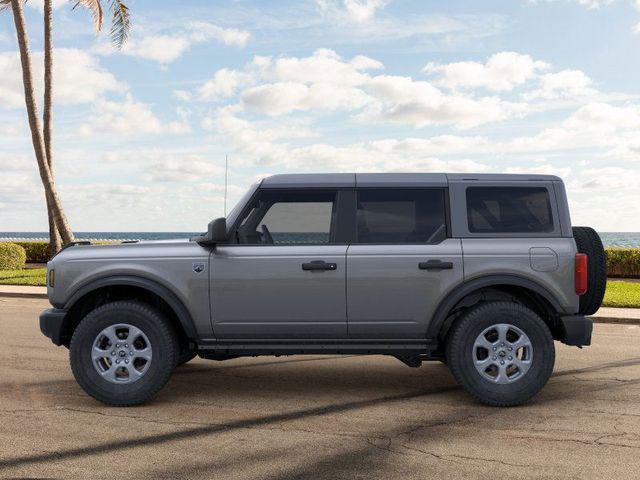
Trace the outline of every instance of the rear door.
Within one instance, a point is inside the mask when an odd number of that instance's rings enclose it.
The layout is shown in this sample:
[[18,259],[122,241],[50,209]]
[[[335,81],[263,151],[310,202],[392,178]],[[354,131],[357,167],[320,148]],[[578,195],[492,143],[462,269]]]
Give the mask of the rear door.
[[449,238],[447,215],[447,188],[362,188],[357,190],[357,228],[356,241],[350,245],[347,254],[347,307],[349,336],[356,338],[424,338],[430,318],[440,302],[451,288],[463,280],[462,252],[460,239]]
[[346,243],[340,243],[335,233],[338,220],[338,191],[334,189],[315,190],[259,190],[238,221],[236,230],[232,234],[234,243],[217,246],[212,256],[210,299],[214,334],[219,338],[243,338],[247,339],[278,338],[343,338],[347,336],[346,315]]

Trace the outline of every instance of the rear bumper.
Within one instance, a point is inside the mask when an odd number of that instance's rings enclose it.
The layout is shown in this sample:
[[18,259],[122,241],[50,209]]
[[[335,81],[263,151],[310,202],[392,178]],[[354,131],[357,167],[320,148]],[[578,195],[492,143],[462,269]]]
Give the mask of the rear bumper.
[[563,334],[562,342],[568,345],[575,346],[587,346],[591,344],[591,340],[593,324],[591,319],[580,315],[573,315],[569,316],[563,316],[559,318],[562,326]]
[[42,334],[51,339],[54,344],[59,346],[62,345],[62,336],[65,319],[67,314],[67,310],[52,308],[42,312],[39,318],[40,328]]

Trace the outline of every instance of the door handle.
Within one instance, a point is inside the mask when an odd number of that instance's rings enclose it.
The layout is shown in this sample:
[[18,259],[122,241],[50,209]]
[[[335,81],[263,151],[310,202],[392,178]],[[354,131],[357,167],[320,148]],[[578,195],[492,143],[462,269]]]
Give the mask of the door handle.
[[419,263],[419,269],[424,270],[436,270],[453,269],[453,262],[446,262],[439,260],[431,260]]
[[316,261],[318,260],[307,263],[302,263],[302,270],[309,271],[326,271],[337,270],[337,263],[328,263],[324,261]]

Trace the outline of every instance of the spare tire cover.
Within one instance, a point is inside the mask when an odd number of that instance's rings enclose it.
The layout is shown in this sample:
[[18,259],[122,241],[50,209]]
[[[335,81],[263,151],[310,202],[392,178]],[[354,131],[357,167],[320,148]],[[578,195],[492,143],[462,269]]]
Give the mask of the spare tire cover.
[[606,288],[607,275],[606,256],[602,242],[598,234],[593,228],[587,227],[573,227],[573,234],[577,247],[578,252],[586,254],[588,258],[587,264],[588,276],[587,292],[580,297],[580,303],[579,312],[584,315],[592,315],[599,309],[602,303]]

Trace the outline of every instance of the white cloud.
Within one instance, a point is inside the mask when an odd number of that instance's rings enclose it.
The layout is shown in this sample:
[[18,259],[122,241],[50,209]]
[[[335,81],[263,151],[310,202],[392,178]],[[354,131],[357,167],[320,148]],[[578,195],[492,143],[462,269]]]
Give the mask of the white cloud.
[[224,68],[217,71],[212,78],[200,87],[198,92],[200,100],[211,101],[215,101],[230,97],[235,94],[238,88],[250,81],[250,76],[243,72]]
[[[54,69],[55,87],[54,92],[56,104],[67,105],[90,103],[95,101],[107,92],[126,90],[126,86],[119,82],[112,74],[102,67],[97,59],[89,54],[80,50],[60,48],[54,50]],[[0,77],[0,107],[11,108],[17,108],[24,107],[24,93],[21,74],[20,60],[17,52],[5,52],[0,54],[0,71],[4,72]],[[43,52],[33,52],[33,74],[38,98],[41,98],[43,89]]]
[[180,101],[184,102],[188,102],[192,100],[193,96],[192,96],[191,92],[184,90],[174,90],[172,93],[173,98]]
[[[588,9],[597,9],[601,7],[606,6],[614,2],[616,0],[563,0],[565,1],[572,2],[584,7]],[[555,3],[562,0],[529,0],[530,3],[540,3],[544,1],[546,3]]]
[[153,163],[146,169],[152,181],[165,182],[200,181],[210,180],[224,175],[224,168],[219,165],[215,164],[193,155],[190,155],[180,159],[168,159]]
[[459,128],[470,128],[486,123],[499,121],[512,117],[524,116],[528,111],[528,106],[523,103],[516,103],[504,101],[496,97],[485,97],[477,98],[461,95],[447,95],[429,83],[422,81],[413,81],[410,77],[386,76],[378,76],[371,79],[369,86],[377,100],[361,118],[379,119],[409,124],[419,127],[430,125],[453,125]]
[[524,95],[525,98],[530,99],[540,98],[549,100],[550,99],[582,97],[592,96],[598,93],[592,85],[593,83],[591,79],[581,71],[577,70],[564,70],[559,72],[546,74],[540,77],[540,88]]
[[145,134],[159,134],[163,133],[176,134],[186,133],[190,130],[188,125],[182,121],[165,123],[156,116],[147,104],[135,101],[131,95],[127,95],[123,101],[111,101],[102,99],[96,102],[93,109],[93,113],[89,121],[80,128],[80,133],[85,136],[110,134],[126,136],[137,136]]
[[473,88],[480,87],[496,91],[508,91],[534,77],[541,71],[548,69],[550,65],[541,61],[535,61],[531,56],[512,52],[502,52],[492,55],[484,64],[473,61],[456,62],[442,65],[434,62],[428,63],[423,70],[426,74],[440,74],[440,77],[436,80],[436,84],[451,89],[462,87],[469,87]]
[[427,81],[415,81],[411,78],[386,75],[372,75],[372,71],[384,69],[383,65],[375,59],[359,55],[349,60],[342,59],[336,52],[326,49],[318,49],[309,57],[282,57],[275,59],[267,57],[256,57],[241,71],[223,69],[218,71],[211,80],[199,88],[199,96],[203,99],[215,100],[232,97],[237,90],[241,106],[250,111],[272,116],[286,115],[298,111],[353,112],[354,117],[364,121],[387,121],[421,127],[428,125],[454,125],[459,128],[468,128],[487,123],[524,115],[529,111],[526,104],[504,101],[497,97],[475,97],[467,94],[451,93],[447,94]]
[[212,40],[217,40],[222,43],[229,46],[233,46],[241,48],[245,46],[249,40],[251,36],[248,31],[231,28],[223,28],[207,22],[198,21],[189,23],[190,36],[189,37],[192,43],[203,43]]
[[361,23],[371,20],[375,15],[378,10],[382,9],[393,0],[315,0],[315,2],[322,12],[336,18],[348,21]]
[[383,68],[381,63],[371,58],[359,55],[349,62],[345,62],[335,51],[328,49],[318,49],[309,57],[304,58],[286,57],[277,59],[274,63],[271,74],[275,78],[281,80],[294,81],[308,84],[317,82],[356,85],[362,84],[368,76],[362,71],[369,70],[377,70]]
[[605,103],[591,103],[582,107],[569,117],[564,123],[565,126],[576,130],[587,130],[591,132],[601,132],[605,133],[617,130],[630,129],[634,130],[640,128],[640,109],[636,106],[631,105],[620,107],[613,106]]
[[155,33],[141,36],[137,33],[143,29],[134,29],[130,37],[121,50],[115,50],[109,42],[103,41],[94,47],[94,51],[99,54],[108,55],[120,52],[125,55],[151,60],[165,67],[180,57],[194,45],[204,43],[215,40],[225,45],[241,48],[245,46],[250,37],[250,32],[233,28],[223,28],[207,22],[189,22],[185,27],[177,28],[175,33]]
[[255,110],[268,115],[282,115],[299,110],[303,111],[312,110],[354,110],[365,106],[369,101],[368,95],[360,89],[331,83],[315,83],[309,86],[302,83],[288,82],[271,83],[251,88],[244,92],[242,96],[242,104],[250,110]]

